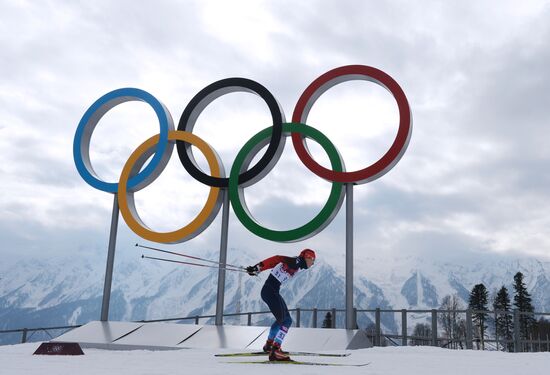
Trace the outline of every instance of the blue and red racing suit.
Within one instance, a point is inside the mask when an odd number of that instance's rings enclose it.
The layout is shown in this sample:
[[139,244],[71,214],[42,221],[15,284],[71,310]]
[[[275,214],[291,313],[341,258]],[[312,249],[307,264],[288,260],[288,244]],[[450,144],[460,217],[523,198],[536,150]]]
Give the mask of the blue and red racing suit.
[[268,340],[272,340],[281,345],[292,323],[292,319],[290,315],[286,304],[280,293],[280,285],[290,279],[301,269],[307,269],[307,265],[305,261],[302,257],[290,257],[277,255],[264,260],[257,265],[260,271],[272,269],[261,291],[261,298],[266,303],[276,319],[272,325],[268,336]]

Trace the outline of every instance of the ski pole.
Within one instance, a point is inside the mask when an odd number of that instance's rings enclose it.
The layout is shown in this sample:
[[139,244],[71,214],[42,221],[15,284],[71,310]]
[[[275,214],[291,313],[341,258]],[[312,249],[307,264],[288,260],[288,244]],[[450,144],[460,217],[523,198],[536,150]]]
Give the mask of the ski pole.
[[196,263],[180,261],[154,257],[146,256],[142,254],[142,258],[145,259],[150,259],[154,260],[161,261],[176,263],[180,264],[197,266],[210,268],[223,269],[230,271],[247,272],[246,270],[238,268],[238,269],[226,267],[217,266],[213,266]]
[[[185,257],[198,260],[215,264],[220,265],[222,264],[219,262],[214,261],[194,256],[179,253],[152,247],[141,245],[136,243],[136,245],[135,246],[143,248],[161,252],[174,255]],[[245,267],[228,264],[226,262],[225,266],[227,266],[240,269],[245,269]]]

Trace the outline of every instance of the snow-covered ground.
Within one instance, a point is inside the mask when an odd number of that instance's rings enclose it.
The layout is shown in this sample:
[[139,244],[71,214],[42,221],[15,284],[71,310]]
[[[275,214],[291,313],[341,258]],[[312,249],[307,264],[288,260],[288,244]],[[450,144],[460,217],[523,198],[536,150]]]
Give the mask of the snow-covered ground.
[[260,374],[265,375],[288,373],[295,375],[310,374],[369,374],[392,375],[434,374],[451,375],[497,374],[502,375],[547,374],[550,368],[550,353],[509,353],[465,350],[461,351],[427,347],[401,347],[375,348],[351,351],[351,355],[345,358],[295,357],[299,359],[338,363],[360,363],[371,362],[367,367],[336,367],[304,366],[278,364],[256,365],[231,363],[250,359],[231,359],[214,357],[214,353],[229,352],[229,350],[212,350],[186,349],[175,351],[111,351],[91,349],[84,349],[85,356],[32,356],[39,343],[30,343],[0,347],[0,373],[12,375],[42,375],[46,374],[65,375],[96,375],[100,374],[133,375],[179,375],[188,374],[197,375]]

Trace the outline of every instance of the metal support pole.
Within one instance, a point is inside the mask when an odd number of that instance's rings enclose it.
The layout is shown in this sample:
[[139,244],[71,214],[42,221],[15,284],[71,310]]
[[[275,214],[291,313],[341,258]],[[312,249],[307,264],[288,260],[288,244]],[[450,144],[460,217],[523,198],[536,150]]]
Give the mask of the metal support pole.
[[336,328],[336,308],[333,308],[332,311],[332,317],[331,328]]
[[408,331],[407,326],[407,311],[406,309],[402,309],[401,311],[402,319],[402,346],[407,346],[408,343],[407,336]]
[[353,308],[353,290],[354,292],[353,283],[353,183],[346,183],[346,261],[346,329],[350,330],[355,328],[356,324],[354,321]]
[[227,259],[228,226],[229,216],[229,193],[227,188],[222,188],[221,192],[223,196],[222,225],[221,231],[220,252],[219,260],[220,266],[218,273],[218,278],[217,299],[216,310],[215,325],[223,325],[224,296],[225,290],[225,266]]
[[315,328],[317,328],[317,317],[318,313],[317,308],[314,308],[313,311],[312,327]]
[[433,309],[432,308],[431,315],[432,337],[432,346],[438,346],[438,342],[437,337],[438,337],[437,326],[437,310]]
[[297,308],[296,311],[296,327],[300,327],[301,319],[301,312],[300,308]]
[[26,343],[27,339],[27,332],[28,332],[27,328],[24,328],[22,334],[22,338],[21,343]]
[[375,313],[375,341],[374,345],[377,346],[381,346],[381,313],[380,308],[376,308]]
[[118,196],[115,192],[114,197],[111,224],[106,268],[101,313],[101,321],[108,321],[109,315],[109,308],[113,273],[116,242],[119,215]]

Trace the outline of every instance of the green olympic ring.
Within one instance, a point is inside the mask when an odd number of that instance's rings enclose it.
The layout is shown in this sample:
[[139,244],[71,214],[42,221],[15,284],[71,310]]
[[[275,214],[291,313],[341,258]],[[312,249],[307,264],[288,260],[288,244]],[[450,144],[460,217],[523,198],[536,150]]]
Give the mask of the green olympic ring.
[[[337,182],[332,182],[332,188],[328,199],[321,211],[311,220],[307,223],[294,229],[278,231],[267,228],[259,224],[252,216],[249,211],[244,198],[244,188],[247,184],[238,185],[238,176],[242,171],[247,170],[255,155],[268,143],[271,136],[272,127],[268,127],[255,135],[243,146],[237,155],[231,169],[229,180],[229,196],[235,214],[239,220],[248,230],[262,238],[278,242],[295,242],[309,238],[323,230],[333,219],[338,212],[343,202],[344,195],[343,183]],[[283,130],[284,136],[290,136],[290,133],[299,133],[319,143],[328,155],[333,170],[343,173],[344,165],[336,148],[326,136],[318,130],[305,124],[299,123],[283,123]]]

